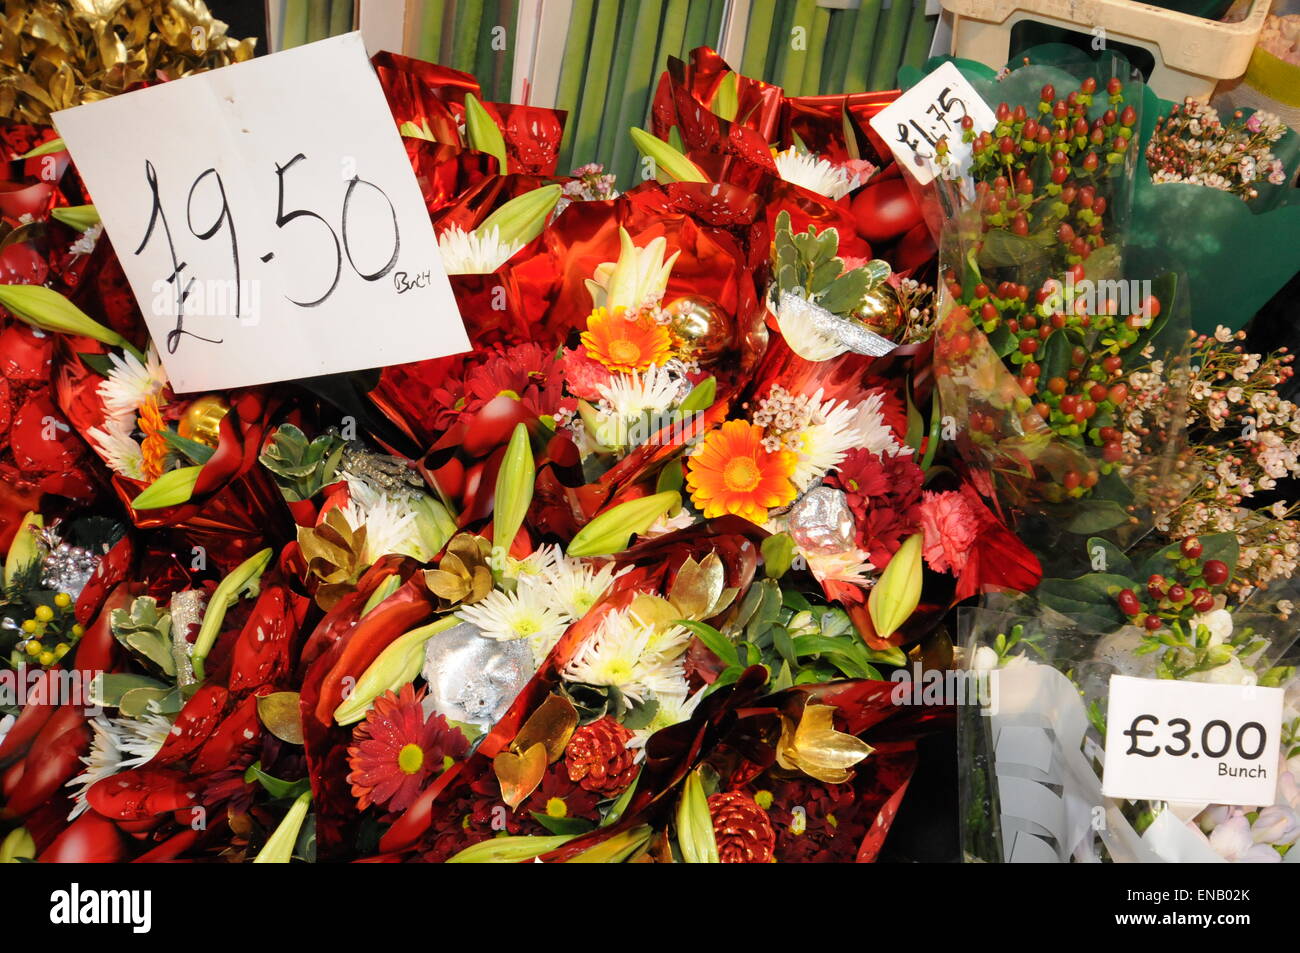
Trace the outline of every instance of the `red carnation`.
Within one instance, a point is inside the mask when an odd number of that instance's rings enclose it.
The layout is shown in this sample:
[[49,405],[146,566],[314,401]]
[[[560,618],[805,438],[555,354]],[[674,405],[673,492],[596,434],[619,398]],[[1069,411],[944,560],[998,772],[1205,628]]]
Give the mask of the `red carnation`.
[[566,747],[565,759],[569,777],[587,790],[599,794],[612,796],[622,791],[630,784],[635,773],[634,754],[625,745],[634,735],[611,717],[605,716],[597,721],[577,729]]
[[906,537],[915,532],[920,515],[921,490],[924,474],[911,455],[883,455],[864,449],[856,449],[849,452],[834,473],[829,475],[826,482],[845,491],[848,503],[855,517],[858,546],[867,552],[872,565],[883,570]]

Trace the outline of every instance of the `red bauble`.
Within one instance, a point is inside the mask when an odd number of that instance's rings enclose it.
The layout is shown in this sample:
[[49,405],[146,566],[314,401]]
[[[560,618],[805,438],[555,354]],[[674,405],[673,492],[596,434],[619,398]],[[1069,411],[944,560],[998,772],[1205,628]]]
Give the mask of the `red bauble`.
[[853,199],[852,210],[859,235],[873,243],[886,242],[906,233],[922,222],[921,208],[913,197],[905,181],[901,179],[886,179],[864,189]]

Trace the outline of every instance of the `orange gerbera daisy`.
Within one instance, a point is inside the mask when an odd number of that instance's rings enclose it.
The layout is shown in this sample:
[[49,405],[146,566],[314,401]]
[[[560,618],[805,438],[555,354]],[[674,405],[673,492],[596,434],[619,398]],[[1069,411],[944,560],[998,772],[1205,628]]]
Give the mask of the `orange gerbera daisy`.
[[652,365],[662,363],[670,354],[671,340],[668,328],[657,323],[649,313],[639,312],[631,316],[623,309],[610,310],[600,306],[589,315],[586,329],[581,336],[581,342],[589,356],[614,372],[643,372]]
[[796,498],[797,491],[790,478],[796,466],[797,455],[789,451],[770,451],[762,446],[763,428],[744,420],[730,420],[706,436],[698,450],[689,457],[687,480],[693,502],[702,509],[707,519],[726,514],[738,515],[756,524],[764,524],[770,509],[788,504]]

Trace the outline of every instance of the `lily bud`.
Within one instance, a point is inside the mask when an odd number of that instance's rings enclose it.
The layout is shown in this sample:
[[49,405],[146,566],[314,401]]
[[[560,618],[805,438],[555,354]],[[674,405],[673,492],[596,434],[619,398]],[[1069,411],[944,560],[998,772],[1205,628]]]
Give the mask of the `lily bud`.
[[532,859],[557,848],[572,839],[574,835],[534,836],[514,836],[508,835],[489,839],[468,847],[448,859],[446,863],[516,863]]
[[93,320],[60,293],[40,285],[0,285],[0,304],[21,320],[43,331],[85,336],[109,345],[127,350],[143,361],[143,356],[121,335]]
[[340,726],[360,722],[369,710],[374,700],[388,691],[396,691],[414,680],[421,670],[425,660],[425,643],[434,636],[462,622],[457,616],[450,615],[401,635],[385,648],[362,674],[351,692],[334,711],[334,719]]
[[410,506],[416,516],[415,523],[421,549],[426,555],[425,562],[441,551],[445,544],[457,530],[456,522],[447,509],[441,502],[428,495],[421,495],[411,501]]
[[95,205],[78,206],[56,208],[51,211],[51,217],[79,231],[83,232],[102,221]]
[[613,554],[626,549],[632,535],[644,533],[656,520],[681,502],[680,493],[670,490],[621,503],[596,516],[574,536],[566,551],[569,557],[581,557]]
[[311,800],[311,791],[304,791],[295,801],[252,863],[289,863],[303,823],[306,817]]
[[274,549],[266,548],[251,556],[238,566],[219,583],[209,600],[192,653],[192,663],[196,677],[201,680],[204,676],[203,663],[219,635],[227,609],[244,595],[257,595],[260,578],[272,559]]
[[624,863],[636,856],[650,842],[654,832],[648,825],[642,825],[614,835],[591,847],[566,861],[568,863]]
[[711,814],[709,810],[706,796],[697,771],[693,771],[685,777],[676,815],[676,833],[683,860],[688,863],[720,863]]
[[634,142],[640,152],[654,161],[657,171],[662,171],[676,181],[707,183],[709,179],[697,165],[680,152],[668,144],[641,129],[634,127],[629,130]]
[[19,827],[9,833],[0,844],[0,864],[9,863],[17,863],[23,860],[29,860],[34,858],[36,854],[36,846],[33,837],[24,827]]
[[136,510],[158,509],[181,504],[188,501],[192,495],[202,468],[200,465],[175,468],[162,474],[131,502],[132,508]]
[[488,153],[498,159],[498,172],[504,175],[508,171],[505,142],[500,129],[487,111],[473,94],[467,93],[465,97],[465,111],[466,133],[470,147],[478,151]]
[[548,218],[562,196],[562,187],[558,185],[548,185],[525,193],[505,203],[483,221],[476,231],[485,231],[494,227],[498,230],[499,241],[505,245],[523,245],[537,237],[541,232]]
[[619,227],[620,252],[618,262],[603,262],[594,270],[595,278],[586,280],[586,286],[593,299],[593,307],[604,307],[611,310],[623,309],[634,311],[640,308],[648,301],[657,301],[664,295],[671,269],[680,252],[676,252],[665,262],[666,240],[660,235],[643,248],[636,246],[625,228]]
[[3,579],[6,588],[10,587],[21,572],[33,562],[43,557],[42,546],[37,536],[32,530],[39,530],[44,527],[43,518],[39,512],[28,512],[23,518],[14,537],[4,562]]
[[894,555],[870,594],[868,601],[868,610],[877,635],[883,639],[893,634],[910,616],[919,604],[923,575],[922,554],[923,534],[917,533],[908,538]]
[[493,542],[495,551],[503,555],[507,553],[526,515],[533,496],[535,477],[534,461],[527,426],[523,422],[516,424],[500,466],[495,489],[493,520]]

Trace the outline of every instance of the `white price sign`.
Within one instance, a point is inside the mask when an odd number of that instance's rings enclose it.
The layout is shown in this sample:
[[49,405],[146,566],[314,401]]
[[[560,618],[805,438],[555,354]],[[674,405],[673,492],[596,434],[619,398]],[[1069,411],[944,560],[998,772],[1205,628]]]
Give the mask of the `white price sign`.
[[1103,793],[1108,797],[1235,805],[1273,805],[1276,791],[1284,691],[1250,685],[1222,685],[1115,675],[1110,681],[1103,783]]
[[431,222],[392,116],[357,32],[56,113],[54,120],[96,205],[177,392],[190,393],[342,372],[444,356],[469,350],[469,342],[442,264]]
[[953,63],[945,63],[929,74],[871,119],[870,125],[889,146],[897,160],[924,186],[941,171],[935,159],[937,143],[946,138],[950,160],[944,171],[945,177],[965,176],[969,169],[973,144],[962,142],[962,120],[968,116],[973,122],[973,132],[992,131],[996,124],[995,114]]

